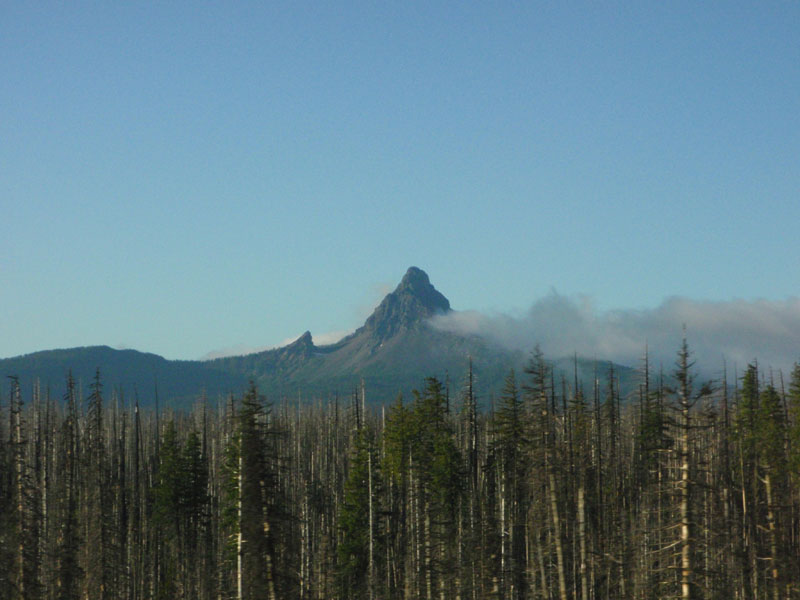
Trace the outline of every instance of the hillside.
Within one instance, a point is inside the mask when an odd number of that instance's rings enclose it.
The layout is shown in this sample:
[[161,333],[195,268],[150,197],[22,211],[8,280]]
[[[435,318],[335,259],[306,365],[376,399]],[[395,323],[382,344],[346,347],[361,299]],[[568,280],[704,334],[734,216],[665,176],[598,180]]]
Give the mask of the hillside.
[[107,390],[117,389],[129,400],[136,394],[143,405],[155,403],[156,389],[161,402],[183,406],[205,394],[210,398],[242,389],[248,381],[240,375],[217,370],[207,363],[196,361],[182,361],[168,360],[158,355],[129,349],[119,350],[104,346],[93,346],[42,351],[17,357],[0,360],[0,373],[4,376],[18,376],[23,390],[30,390],[34,381],[39,380],[43,390],[50,389],[51,393],[60,396],[63,392],[69,371],[84,390],[95,376],[96,370],[100,368],[102,381]]

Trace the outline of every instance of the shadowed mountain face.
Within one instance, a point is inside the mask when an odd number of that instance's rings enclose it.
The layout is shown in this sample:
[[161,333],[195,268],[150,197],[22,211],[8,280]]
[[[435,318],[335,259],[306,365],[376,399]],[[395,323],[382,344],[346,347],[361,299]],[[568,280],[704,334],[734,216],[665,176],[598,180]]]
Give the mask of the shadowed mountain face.
[[[412,389],[421,389],[425,377],[434,376],[449,382],[453,392],[459,391],[472,359],[476,392],[486,401],[490,395],[498,393],[510,368],[522,369],[525,357],[490,345],[478,336],[464,336],[434,329],[427,324],[431,317],[451,311],[449,300],[434,288],[425,272],[415,267],[410,267],[395,290],[386,296],[362,326],[352,334],[332,345],[316,346],[309,331],[287,346],[254,354],[203,361],[169,361],[153,354],[99,347],[46,351],[0,361],[0,375],[19,375],[24,389],[31,389],[36,378],[61,396],[69,369],[86,386],[99,367],[106,389],[117,389],[130,399],[135,389],[143,405],[154,402],[156,385],[163,403],[186,407],[204,394],[213,401],[230,393],[239,395],[250,380],[255,380],[261,392],[274,401],[284,398],[329,399],[336,395],[347,397],[364,382],[368,401],[372,403],[391,403],[399,393],[410,398]],[[572,375],[577,370],[579,380],[592,381],[595,375],[593,363],[581,360],[576,368],[568,361],[557,361],[557,367]],[[630,370],[618,366],[619,377],[630,379]]]
[[420,388],[426,376],[455,379],[457,385],[466,372],[472,356],[476,372],[487,372],[486,383],[494,383],[515,360],[511,355],[498,349],[491,349],[478,338],[460,336],[435,330],[426,324],[431,317],[451,311],[449,300],[433,287],[425,271],[411,266],[394,291],[387,295],[359,329],[333,345],[315,346],[308,331],[287,347],[241,357],[231,357],[213,361],[219,369],[255,378],[260,388],[272,396],[312,395],[326,397],[333,394],[348,395],[364,380],[369,401],[390,403],[400,392],[408,398],[412,389]]
[[356,334],[360,332],[368,332],[373,339],[380,340],[388,339],[398,334],[419,326],[422,322],[435,315],[446,313],[451,310],[449,301],[432,286],[426,273],[416,267],[410,267],[394,292],[387,295],[367,320],[364,325]]

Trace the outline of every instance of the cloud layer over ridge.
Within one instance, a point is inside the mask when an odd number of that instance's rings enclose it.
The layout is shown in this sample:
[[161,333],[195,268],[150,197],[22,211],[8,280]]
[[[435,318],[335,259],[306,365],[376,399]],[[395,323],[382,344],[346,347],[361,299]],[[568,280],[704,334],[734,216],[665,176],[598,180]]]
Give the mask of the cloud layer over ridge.
[[538,343],[545,354],[554,358],[571,355],[576,352],[581,356],[609,360],[633,366],[638,365],[647,344],[653,365],[661,363],[667,371],[672,369],[685,324],[687,338],[700,372],[706,374],[721,372],[724,358],[730,371],[734,365],[740,369],[756,358],[762,366],[788,371],[795,361],[800,360],[800,298],[794,297],[779,301],[763,300],[700,301],[671,296],[654,309],[598,311],[588,296],[566,297],[554,291],[535,302],[524,312],[509,314],[461,311],[435,317],[431,323],[441,330],[478,335],[507,348],[529,351]]

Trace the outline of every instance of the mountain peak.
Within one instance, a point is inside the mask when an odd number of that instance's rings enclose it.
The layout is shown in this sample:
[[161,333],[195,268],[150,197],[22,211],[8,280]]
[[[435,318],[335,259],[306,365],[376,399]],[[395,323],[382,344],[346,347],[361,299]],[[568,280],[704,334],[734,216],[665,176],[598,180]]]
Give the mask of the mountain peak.
[[414,266],[410,266],[400,282],[400,286],[409,286],[414,285],[425,286],[430,285],[430,281],[426,272]]
[[450,304],[447,298],[435,289],[431,283],[428,276],[423,270],[412,266],[407,271],[401,281],[393,292],[387,295],[366,322],[364,328],[380,339],[386,339],[399,331],[412,328],[426,319],[435,315],[450,312]]
[[307,331],[288,345],[278,349],[280,356],[284,359],[289,359],[293,360],[298,359],[305,359],[312,356],[315,348],[313,342],[311,333]]
[[426,272],[417,267],[411,266],[407,271],[399,284],[393,293],[399,295],[408,295],[420,302],[427,313],[423,317],[428,317],[438,313],[448,312],[450,309],[450,304],[447,298],[435,289],[431,283]]
[[299,337],[293,342],[289,345],[298,346],[307,346],[313,344],[312,338],[312,334],[307,330]]

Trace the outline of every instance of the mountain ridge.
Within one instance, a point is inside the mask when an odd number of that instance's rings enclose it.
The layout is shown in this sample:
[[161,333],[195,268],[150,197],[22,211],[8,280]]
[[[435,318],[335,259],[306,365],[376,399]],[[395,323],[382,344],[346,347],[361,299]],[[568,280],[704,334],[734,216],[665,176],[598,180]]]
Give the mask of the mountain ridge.
[[[426,377],[435,376],[455,387],[460,385],[471,364],[478,394],[486,399],[500,392],[505,377],[511,368],[523,370],[526,356],[521,352],[505,350],[477,336],[442,331],[429,326],[429,320],[434,316],[453,312],[449,300],[433,286],[424,270],[411,266],[393,291],[386,295],[361,326],[338,342],[317,346],[309,330],[287,345],[250,354],[193,361],[168,360],[155,354],[130,350],[114,350],[106,345],[42,351],[0,360],[0,375],[19,375],[22,383],[31,387],[36,379],[57,390],[62,390],[68,371],[87,384],[99,367],[106,386],[125,394],[133,393],[155,402],[156,391],[177,406],[185,406],[203,396],[216,397],[241,393],[252,379],[262,392],[274,400],[291,397],[322,398],[351,394],[364,383],[371,403],[389,403],[400,394],[408,397],[413,389],[421,388]],[[597,369],[582,361],[580,380],[592,381]],[[570,359],[556,359],[564,371],[571,372]],[[615,364],[618,372],[630,379],[630,369]]]

